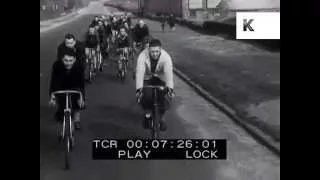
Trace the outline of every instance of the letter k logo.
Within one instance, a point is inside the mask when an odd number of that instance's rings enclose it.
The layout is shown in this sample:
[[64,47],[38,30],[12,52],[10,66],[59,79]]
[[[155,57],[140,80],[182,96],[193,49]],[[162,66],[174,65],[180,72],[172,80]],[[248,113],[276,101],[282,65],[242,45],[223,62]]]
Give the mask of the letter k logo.
[[249,21],[246,19],[244,19],[243,22],[243,31],[247,31],[248,28],[250,31],[254,31],[253,27],[252,29],[251,23],[255,20],[254,19],[250,19]]

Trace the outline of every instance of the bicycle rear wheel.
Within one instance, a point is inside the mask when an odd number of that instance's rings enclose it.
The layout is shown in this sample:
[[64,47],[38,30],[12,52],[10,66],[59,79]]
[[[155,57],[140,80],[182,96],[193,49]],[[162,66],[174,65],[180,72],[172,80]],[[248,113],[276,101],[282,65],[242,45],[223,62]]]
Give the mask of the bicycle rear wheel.
[[127,70],[126,60],[123,60],[122,63],[122,73],[121,71],[122,75],[122,82],[124,83],[126,78]]
[[89,65],[89,81],[92,82],[94,81],[95,77],[95,69],[94,65],[95,65],[93,61],[93,59],[91,59]]

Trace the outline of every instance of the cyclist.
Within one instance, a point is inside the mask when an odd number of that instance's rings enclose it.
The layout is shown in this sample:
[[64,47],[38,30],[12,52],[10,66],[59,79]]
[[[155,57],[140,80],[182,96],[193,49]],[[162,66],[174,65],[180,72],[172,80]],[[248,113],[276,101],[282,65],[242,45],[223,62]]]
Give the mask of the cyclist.
[[[65,97],[58,96],[56,97],[52,94],[54,91],[65,90],[77,90],[82,92],[84,98],[85,96],[84,70],[79,62],[80,61],[76,61],[76,53],[70,49],[66,49],[62,54],[62,59],[54,62],[52,69],[52,72],[49,93],[50,99],[49,104],[55,106],[57,105],[58,109],[55,115],[55,119],[59,122],[58,127],[59,132],[61,132],[61,124],[64,112],[65,104]],[[71,99],[71,105],[73,109],[73,117],[76,129],[80,129],[80,108],[84,106],[84,99],[80,100],[80,97],[72,96]],[[59,134],[59,139],[63,136]]]
[[126,57],[128,58],[129,49],[130,47],[130,43],[128,35],[126,31],[125,27],[121,27],[120,29],[119,36],[117,38],[116,45],[117,53],[120,53],[122,50],[125,51]]
[[[138,46],[143,46],[143,40],[147,37],[149,37],[149,29],[148,27],[143,20],[139,20],[135,27],[133,28],[132,32],[133,44],[133,48],[135,51],[135,56],[138,56],[140,52],[140,47]],[[135,73],[133,70],[133,79],[135,79]]]
[[[120,31],[118,37],[117,35],[116,44],[116,54],[120,56],[124,51],[124,54],[126,58],[127,63],[129,59],[129,53],[130,43],[128,35],[125,29],[125,27],[120,27]],[[116,61],[117,63],[117,60]]]
[[86,60],[85,50],[84,46],[80,41],[76,40],[75,36],[72,34],[69,33],[65,35],[64,43],[63,41],[58,47],[57,50],[57,60],[61,60],[64,54],[63,54],[66,49],[71,49],[76,52],[76,59],[81,62],[79,63],[82,64],[84,68],[85,66],[85,58]]
[[103,60],[106,56],[105,57],[106,53],[107,41],[106,31],[106,27],[103,22],[104,21],[100,21],[98,22],[99,26],[98,32],[99,36],[100,44],[101,50],[100,48],[101,52],[101,53],[103,57]]
[[139,23],[134,27],[133,31],[134,43],[134,47],[135,47],[137,43],[142,43],[145,37],[147,37],[151,34],[149,34],[149,29],[147,25],[145,24],[143,20],[139,20]]
[[105,33],[106,41],[105,54],[106,55],[104,55],[106,59],[109,55],[110,41],[110,38],[112,34],[111,24],[109,23],[107,19],[104,21]]
[[107,19],[103,21],[105,29],[106,36],[107,38],[111,36],[112,32],[112,30],[111,25]]
[[161,20],[160,20],[162,32],[164,32],[165,28],[166,22],[167,21],[165,16],[163,13],[161,16]]
[[112,40],[114,44],[114,42],[116,37],[117,37],[119,29],[118,21],[116,17],[113,17],[113,19],[111,23],[112,36]]
[[98,52],[100,47],[99,43],[100,41],[98,33],[96,31],[94,26],[92,26],[89,28],[89,32],[87,33],[86,42],[86,50],[85,48],[86,57],[88,57],[90,53],[90,49],[91,50],[93,58],[94,63],[94,67],[96,67],[97,57],[97,52]]
[[126,49],[130,47],[130,44],[128,35],[126,31],[126,28],[125,27],[121,27],[120,30],[119,35],[117,39],[116,44],[117,50]]
[[[165,112],[169,109],[170,101],[174,96],[174,92],[173,90],[174,86],[173,75],[173,68],[172,61],[170,56],[162,47],[161,43],[158,39],[154,39],[149,42],[149,47],[142,51],[138,58],[137,62],[136,71],[136,96],[139,100],[139,103],[145,112],[144,125],[145,129],[146,128],[150,127],[151,115],[151,108],[153,104],[152,95],[152,91],[149,89],[143,89],[144,85],[162,85],[166,87],[162,94],[160,96],[160,112],[161,116],[160,125],[160,130],[164,132],[167,128],[163,118]],[[152,79],[150,79],[150,75],[155,74],[160,78],[155,81]]]
[[128,22],[125,21],[123,24],[123,26],[128,34],[129,34],[131,30],[129,24],[128,26]]
[[111,25],[112,25],[112,30],[114,31],[118,31],[119,29],[119,19],[118,21],[117,17],[113,17]]
[[132,24],[130,23],[132,23],[131,18],[128,14],[127,12],[125,15],[125,17],[128,23],[128,24],[130,28]]

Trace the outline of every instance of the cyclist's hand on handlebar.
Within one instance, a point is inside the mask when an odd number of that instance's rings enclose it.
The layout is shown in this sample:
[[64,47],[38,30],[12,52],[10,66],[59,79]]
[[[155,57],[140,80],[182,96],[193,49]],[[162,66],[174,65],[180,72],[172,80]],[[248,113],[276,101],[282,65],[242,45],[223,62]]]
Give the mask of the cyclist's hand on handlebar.
[[140,101],[142,94],[142,88],[138,89],[136,91],[136,99],[137,103],[140,103]]
[[54,107],[56,106],[56,97],[53,95],[52,94],[49,102],[49,106]]
[[167,94],[170,99],[173,99],[175,97],[175,93],[173,89],[169,88],[167,88]]

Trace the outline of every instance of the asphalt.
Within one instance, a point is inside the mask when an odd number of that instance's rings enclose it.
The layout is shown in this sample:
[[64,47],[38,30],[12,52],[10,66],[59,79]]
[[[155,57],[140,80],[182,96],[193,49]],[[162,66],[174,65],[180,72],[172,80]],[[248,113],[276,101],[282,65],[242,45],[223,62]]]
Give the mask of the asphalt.
[[188,86],[175,76],[177,97],[171,109],[165,117],[169,128],[161,137],[166,138],[224,138],[228,140],[228,160],[224,161],[150,161],[93,161],[91,157],[91,140],[98,138],[148,138],[150,133],[141,127],[141,110],[135,103],[134,91],[135,92],[133,79],[128,79],[125,85],[113,78],[112,67],[107,66],[105,70],[98,78],[94,84],[87,86],[88,108],[82,114],[82,130],[76,133],[76,147],[72,155],[72,169],[66,172],[63,168],[63,148],[57,141],[56,132],[56,123],[53,119],[53,109],[48,108],[48,87],[51,68],[56,56],[56,48],[66,32],[70,32],[81,38],[86,30],[90,20],[90,16],[82,16],[74,21],[50,31],[41,33],[40,38],[40,180],[62,180],[66,179],[89,180],[103,180],[107,179],[118,180],[130,179],[135,180],[155,180],[159,179],[176,180],[196,180],[200,179],[207,180],[228,180],[232,179],[241,180],[252,180],[256,179],[269,180],[280,179],[280,159],[257,142],[228,118],[209,103],[200,97]]

